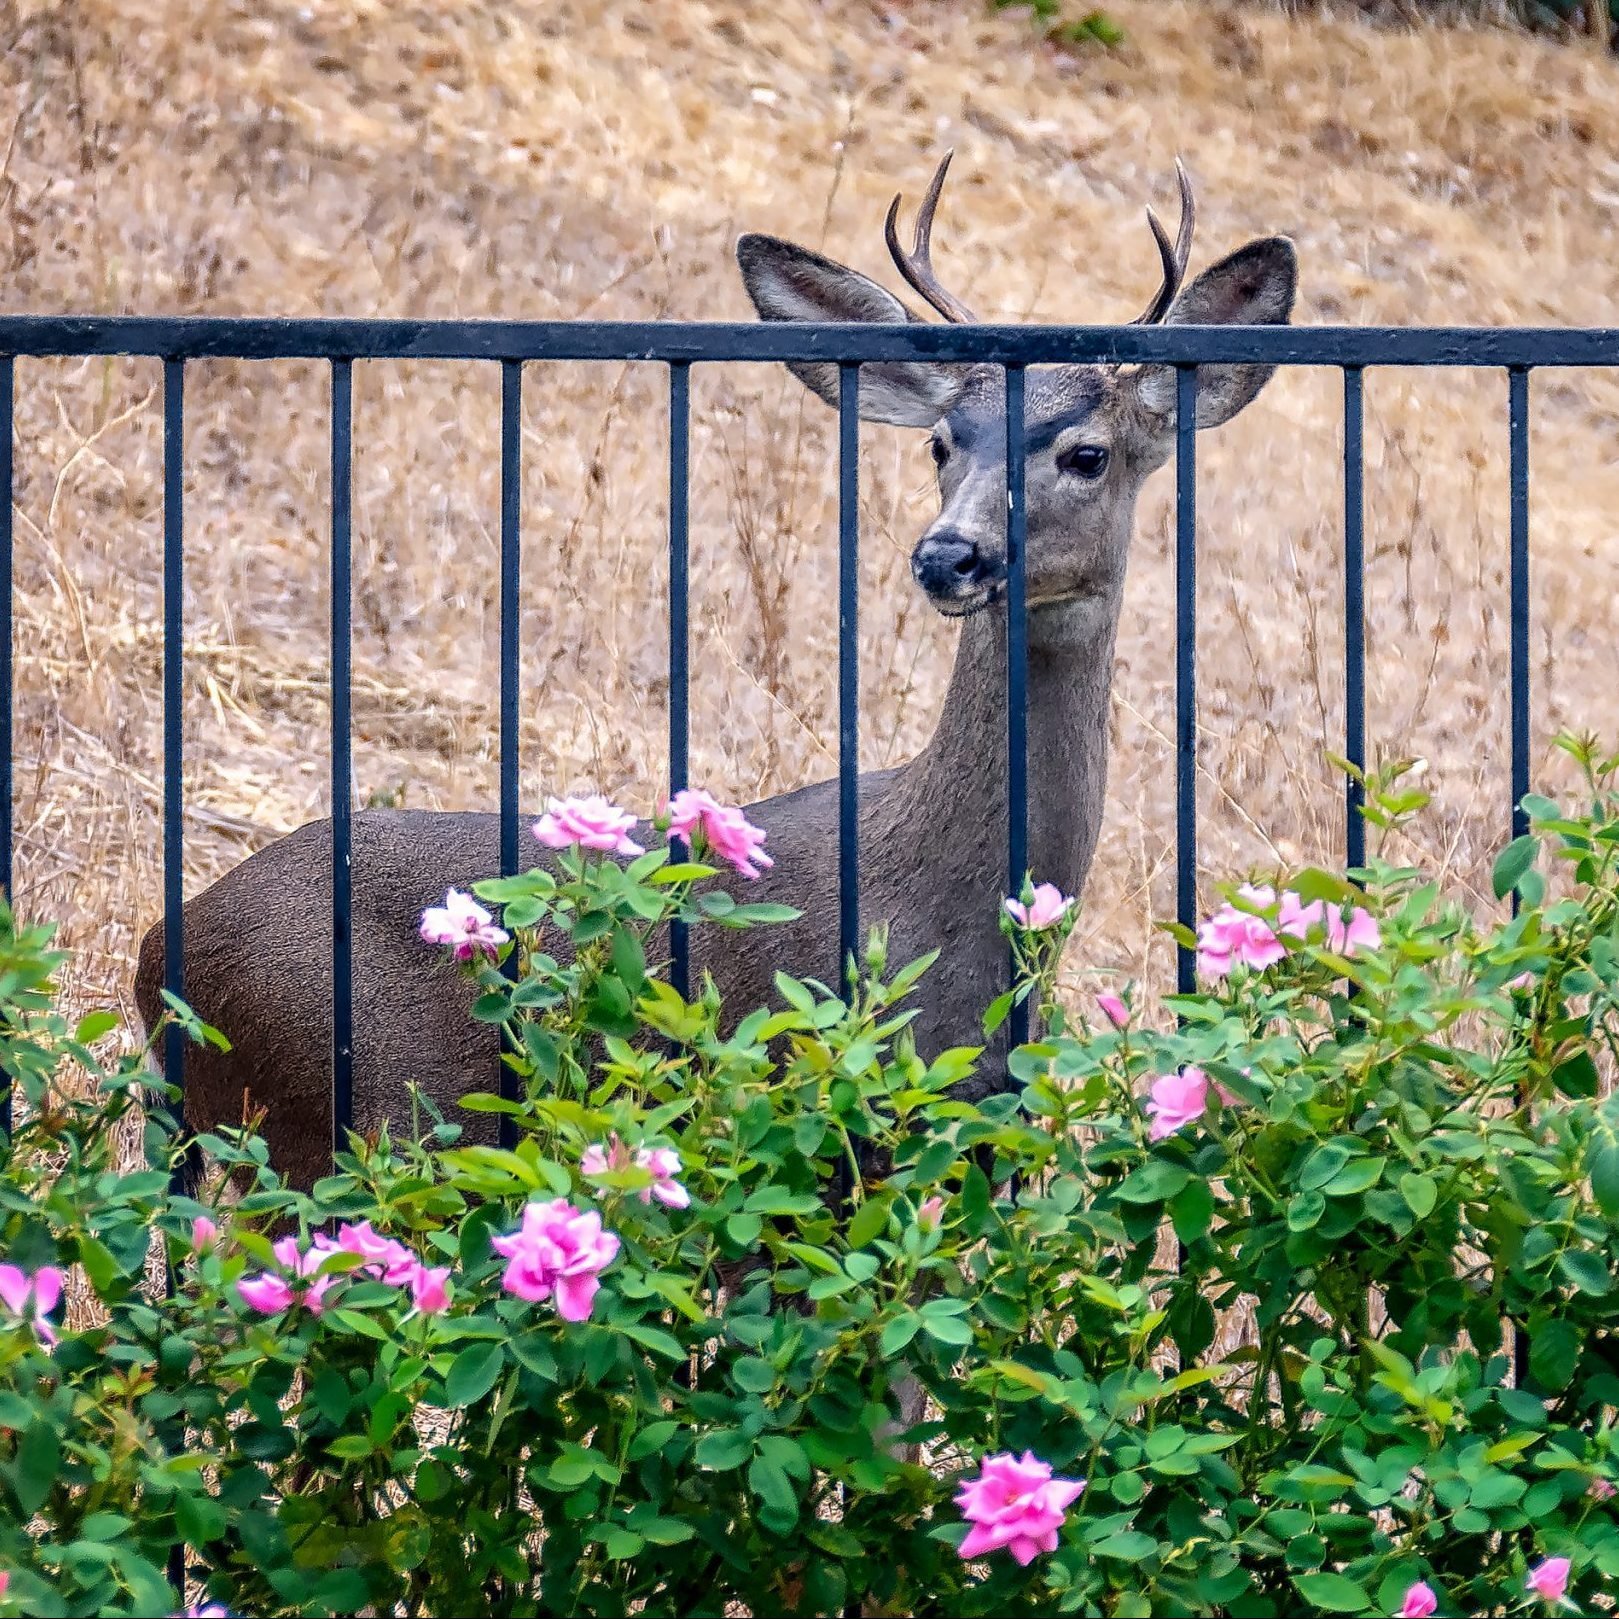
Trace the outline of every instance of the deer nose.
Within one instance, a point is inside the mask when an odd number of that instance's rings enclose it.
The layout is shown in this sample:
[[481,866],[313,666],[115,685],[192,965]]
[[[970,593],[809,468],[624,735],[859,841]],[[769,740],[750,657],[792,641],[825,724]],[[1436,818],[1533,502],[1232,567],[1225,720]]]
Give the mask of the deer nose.
[[913,574],[922,588],[932,594],[949,596],[981,584],[990,577],[991,571],[975,542],[954,532],[927,535],[915,548],[912,559]]

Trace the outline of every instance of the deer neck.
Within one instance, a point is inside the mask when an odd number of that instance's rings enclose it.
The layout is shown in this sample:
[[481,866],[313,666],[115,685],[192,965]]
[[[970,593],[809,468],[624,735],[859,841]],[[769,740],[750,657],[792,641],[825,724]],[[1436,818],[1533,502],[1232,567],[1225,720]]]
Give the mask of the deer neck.
[[[1027,699],[1028,854],[1034,880],[1054,883],[1067,894],[1080,893],[1097,844],[1106,786],[1108,721],[1114,647],[1122,595],[1122,578],[1115,587],[1029,610]],[[1001,881],[1007,833],[1007,614],[1003,605],[965,619],[943,711],[931,742],[900,774],[893,797],[897,833],[925,843],[936,859],[941,886],[972,871],[993,870]]]

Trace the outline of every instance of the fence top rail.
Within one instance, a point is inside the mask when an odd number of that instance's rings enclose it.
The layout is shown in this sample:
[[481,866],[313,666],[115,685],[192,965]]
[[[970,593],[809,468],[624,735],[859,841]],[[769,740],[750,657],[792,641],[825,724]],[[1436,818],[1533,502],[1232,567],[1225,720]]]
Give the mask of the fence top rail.
[[0,356],[48,357],[122,355],[177,359],[388,359],[705,362],[926,360],[1021,365],[1069,363],[1264,363],[1280,365],[1510,367],[1619,366],[1619,328],[1302,326],[1053,326],[581,321],[411,320],[392,319],[0,315]]

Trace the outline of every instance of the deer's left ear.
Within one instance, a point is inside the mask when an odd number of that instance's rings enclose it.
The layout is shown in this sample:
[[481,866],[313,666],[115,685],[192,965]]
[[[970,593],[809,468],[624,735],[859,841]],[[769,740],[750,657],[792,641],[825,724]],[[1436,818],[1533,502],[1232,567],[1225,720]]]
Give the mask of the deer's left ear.
[[[1204,325],[1271,325],[1288,323],[1297,289],[1297,260],[1293,243],[1283,236],[1252,241],[1205,271],[1181,294],[1165,318],[1165,324]],[[1200,430],[1224,424],[1253,400],[1273,374],[1274,366],[1257,364],[1199,366],[1196,424]],[[1146,365],[1133,378],[1140,408],[1172,431],[1176,394],[1175,367]]]

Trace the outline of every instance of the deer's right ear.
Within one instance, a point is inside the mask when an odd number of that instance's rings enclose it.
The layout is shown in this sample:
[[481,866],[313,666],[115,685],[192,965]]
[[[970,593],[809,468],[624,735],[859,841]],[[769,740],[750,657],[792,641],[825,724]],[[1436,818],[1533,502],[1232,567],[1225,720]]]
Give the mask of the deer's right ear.
[[[739,238],[736,253],[744,285],[761,319],[768,321],[906,323],[919,320],[899,299],[869,278],[799,245],[751,232]],[[969,368],[923,362],[867,363],[860,368],[860,413],[863,419],[901,426],[931,428],[960,398]],[[789,362],[789,369],[813,392],[835,408],[839,395],[839,369],[835,363]]]

